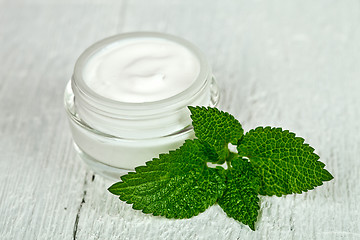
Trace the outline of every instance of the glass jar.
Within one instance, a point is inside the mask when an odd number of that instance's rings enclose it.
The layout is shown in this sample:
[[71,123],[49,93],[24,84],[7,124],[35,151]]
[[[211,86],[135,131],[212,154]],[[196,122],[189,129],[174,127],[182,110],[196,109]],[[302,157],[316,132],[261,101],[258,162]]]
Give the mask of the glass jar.
[[[181,146],[186,139],[195,138],[191,123],[190,113],[186,106],[216,106],[219,98],[218,90],[208,62],[202,53],[192,44],[180,38],[162,33],[144,32],[136,32],[117,35],[100,41],[91,46],[83,52],[76,62],[73,75],[66,88],[64,97],[65,107],[69,120],[75,148],[81,158],[96,172],[106,177],[118,179],[122,175],[134,170],[136,166],[143,165],[152,159],[158,157],[160,153],[166,153]],[[95,92],[84,82],[83,75],[84,66],[97,52],[125,39],[149,38],[149,37],[169,40],[185,47],[198,58],[200,65],[200,72],[192,85],[181,92],[168,98],[156,101],[140,103],[122,102],[107,98]]]

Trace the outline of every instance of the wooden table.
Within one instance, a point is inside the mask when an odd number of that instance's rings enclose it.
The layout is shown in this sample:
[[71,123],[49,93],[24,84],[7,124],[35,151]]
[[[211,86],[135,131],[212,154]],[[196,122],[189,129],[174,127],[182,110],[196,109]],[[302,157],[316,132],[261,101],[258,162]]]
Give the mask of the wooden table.
[[[360,5],[359,1],[261,0],[253,1],[167,0],[64,0],[60,1],[38,0],[0,0],[0,225],[0,239],[236,239],[360,239]],[[198,216],[184,220],[170,220],[143,214],[120,201],[106,190],[112,183],[93,173],[76,157],[63,105],[63,92],[77,58],[83,50],[96,41],[108,36],[129,31],[160,31],[183,37],[200,47],[209,58],[221,92],[221,108],[231,113],[241,121],[245,131],[260,125],[279,126],[295,132],[313,146],[335,179],[305,194],[282,197],[262,197],[261,216],[255,231],[227,217],[220,207],[214,206]]]

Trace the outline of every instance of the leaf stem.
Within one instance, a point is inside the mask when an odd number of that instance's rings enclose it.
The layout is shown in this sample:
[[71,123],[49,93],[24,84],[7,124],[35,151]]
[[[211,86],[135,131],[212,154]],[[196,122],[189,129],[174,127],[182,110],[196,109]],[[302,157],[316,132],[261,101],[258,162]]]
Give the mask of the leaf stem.
[[226,162],[228,169],[232,168],[231,163],[232,160],[238,157],[238,154],[233,152],[229,152],[229,154],[227,158],[226,157]]
[[230,161],[226,161],[227,167],[227,169],[231,169],[232,167]]

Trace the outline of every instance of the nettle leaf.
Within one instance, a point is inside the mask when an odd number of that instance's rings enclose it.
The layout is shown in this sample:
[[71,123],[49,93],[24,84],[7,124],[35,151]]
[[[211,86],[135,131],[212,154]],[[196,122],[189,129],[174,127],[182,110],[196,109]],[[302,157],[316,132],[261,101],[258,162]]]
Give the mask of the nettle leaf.
[[208,168],[206,164],[208,160],[207,152],[208,150],[198,139],[193,140],[187,140],[182,147],[167,154],[162,154],[157,158],[152,161],[147,162],[145,166],[136,167],[136,172],[131,172],[121,177],[122,182],[115,183],[108,190],[115,195],[119,195],[121,200],[133,205],[134,209],[141,210],[145,213],[164,216],[168,218],[189,218],[202,212],[215,203],[218,198],[222,195],[225,188],[224,178],[222,173],[223,169]]
[[250,163],[239,158],[232,160],[232,168],[226,171],[226,188],[222,197],[218,201],[218,203],[227,214],[228,216],[233,218],[249,226],[253,230],[255,230],[255,223],[257,220],[258,212],[260,208],[259,203],[259,199],[258,194],[260,186],[260,179],[256,175],[255,171]]
[[220,160],[226,159],[229,153],[228,146],[229,143],[236,145],[238,141],[242,137],[244,132],[240,123],[233,116],[226,112],[220,111],[216,108],[196,107],[188,107],[191,112],[192,123],[195,132],[195,136],[203,142],[206,142],[210,145],[214,147],[217,153]]
[[[304,139],[295,136],[295,134],[281,128],[259,127],[245,134],[240,123],[231,115],[215,108],[195,107],[189,107],[194,128],[195,134],[198,139],[188,140],[178,149],[167,154],[163,154],[142,166],[135,168],[135,172],[131,172],[121,177],[122,182],[115,183],[108,190],[129,204],[133,204],[133,208],[145,212],[172,218],[189,218],[203,212],[217,201],[227,215],[247,225],[254,231],[260,207],[258,195],[280,196],[285,194],[300,193],[310,190],[334,178],[325,168],[325,164],[319,161],[319,156],[315,154],[313,148],[304,143]],[[226,170],[220,166],[213,168],[207,167],[207,162],[221,164],[226,162],[228,166]],[[229,143],[237,146],[238,153],[231,153],[228,148]]]
[[325,164],[319,161],[319,156],[313,152],[315,150],[307,144],[304,143],[304,139],[299,137],[295,137],[295,134],[281,128],[259,127],[254,130],[250,130],[239,142],[237,148],[239,156],[248,157],[256,172],[261,179],[260,195],[273,195],[280,196],[286,194],[307,192],[315,187],[322,185],[322,181],[330,181],[333,177],[328,171],[324,169]]

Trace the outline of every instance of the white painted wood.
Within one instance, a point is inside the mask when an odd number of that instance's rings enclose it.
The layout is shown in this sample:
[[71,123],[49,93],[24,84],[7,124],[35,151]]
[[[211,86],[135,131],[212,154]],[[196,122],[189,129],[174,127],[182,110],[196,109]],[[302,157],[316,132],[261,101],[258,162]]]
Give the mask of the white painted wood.
[[[0,0],[0,233],[1,239],[292,239],[360,239],[360,163],[359,159],[360,147],[360,96],[360,1],[261,0],[255,1],[158,0],[60,1],[38,0]],[[117,33],[140,30],[166,32],[184,37],[198,45],[209,58],[220,86],[222,97],[221,107],[235,115],[242,123],[246,130],[261,125],[281,126],[297,133],[313,146],[336,179],[308,193],[283,197],[263,197],[260,219],[255,232],[227,217],[217,205],[198,216],[188,220],[170,220],[140,213],[108,193],[105,189],[112,183],[92,174],[75,155],[62,104],[63,91],[77,57],[86,47],[97,40]]]

